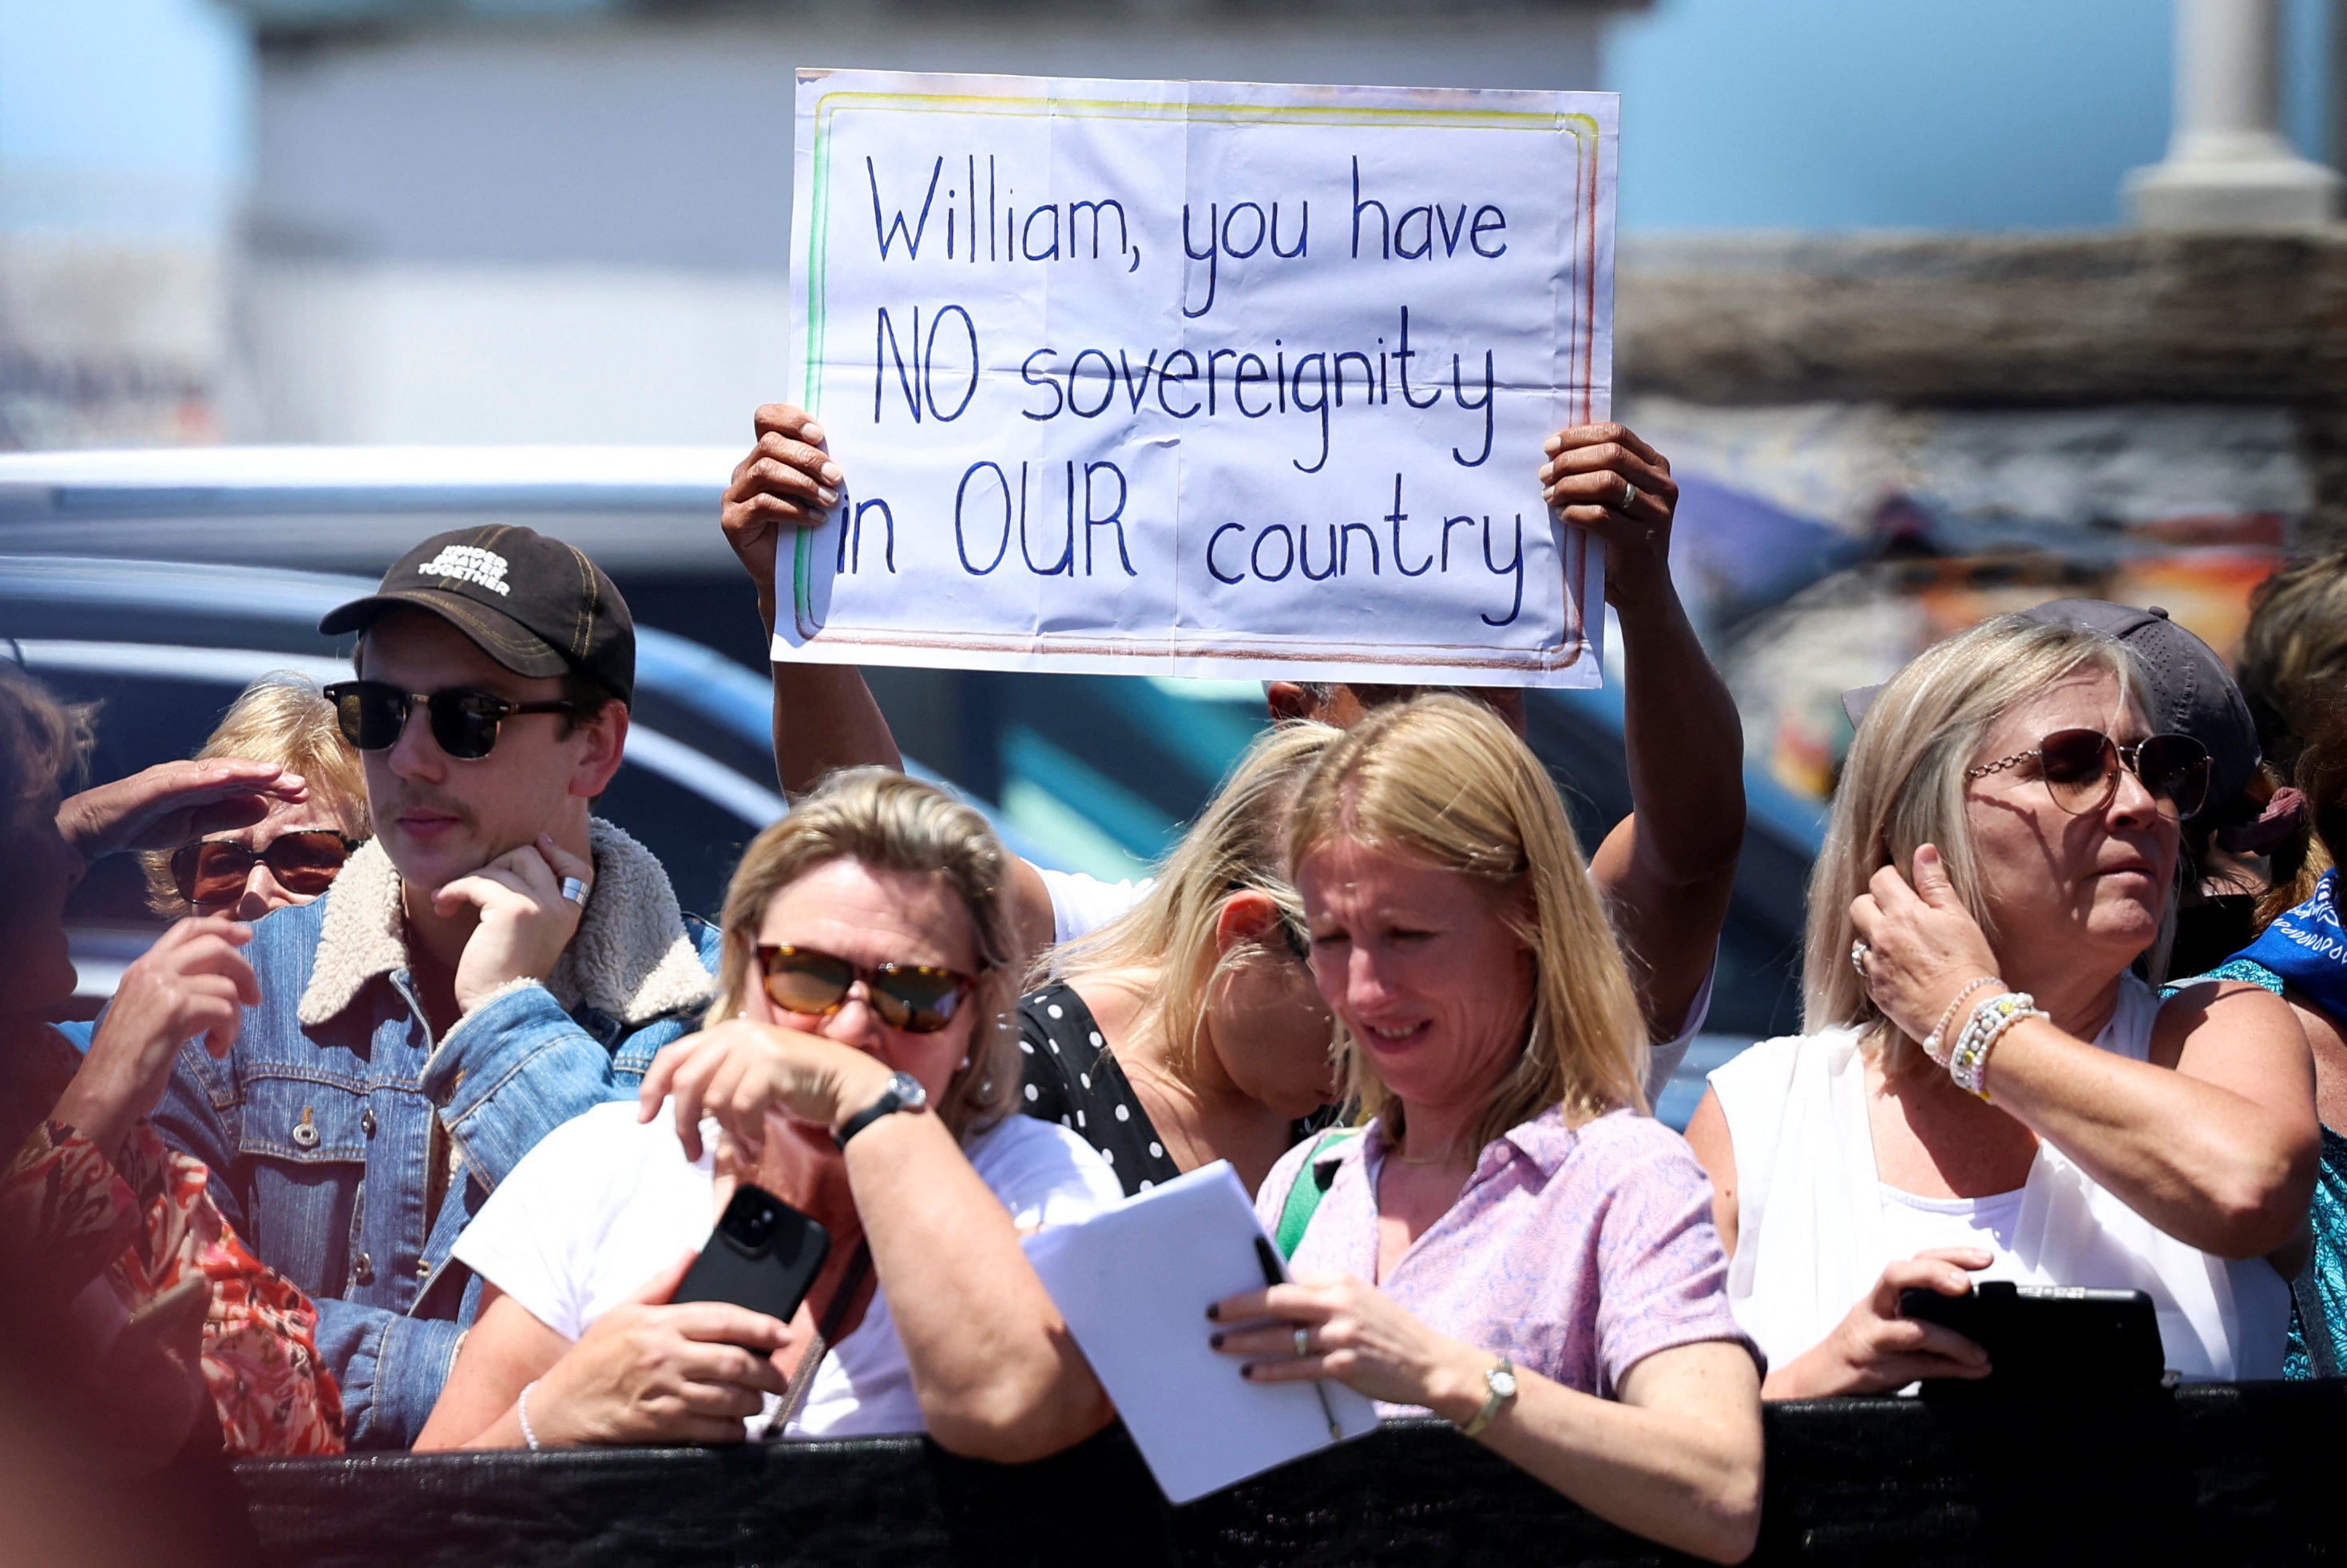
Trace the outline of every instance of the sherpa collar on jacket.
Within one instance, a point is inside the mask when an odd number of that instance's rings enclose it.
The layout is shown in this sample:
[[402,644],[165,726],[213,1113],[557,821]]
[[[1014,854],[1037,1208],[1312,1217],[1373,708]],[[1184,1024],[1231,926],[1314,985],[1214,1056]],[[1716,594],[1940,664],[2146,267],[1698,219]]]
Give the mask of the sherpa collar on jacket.
[[[701,961],[663,867],[646,847],[609,821],[591,819],[589,835],[596,878],[578,930],[545,985],[566,1011],[586,1003],[631,1027],[706,1004],[714,983]],[[329,894],[312,975],[297,1009],[303,1026],[322,1026],[351,1005],[369,980],[407,968],[400,876],[377,838],[352,855]]]

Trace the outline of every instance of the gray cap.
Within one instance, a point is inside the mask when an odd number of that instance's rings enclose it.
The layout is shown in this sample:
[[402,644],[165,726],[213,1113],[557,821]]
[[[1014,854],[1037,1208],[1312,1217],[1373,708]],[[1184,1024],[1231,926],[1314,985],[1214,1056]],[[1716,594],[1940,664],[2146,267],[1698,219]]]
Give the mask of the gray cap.
[[[2024,612],[2024,618],[2046,625],[2072,624],[2100,632],[2124,643],[2137,659],[2153,711],[2146,716],[2156,733],[2179,733],[2202,742],[2211,758],[2208,803],[2193,821],[2198,824],[2219,821],[2256,774],[2261,756],[2255,727],[2240,692],[2223,662],[2201,639],[2170,619],[2161,606],[2140,609],[2103,600],[2068,599],[2047,601]],[[1855,726],[1883,687],[1878,685],[1849,691],[1843,696],[1844,710]]]

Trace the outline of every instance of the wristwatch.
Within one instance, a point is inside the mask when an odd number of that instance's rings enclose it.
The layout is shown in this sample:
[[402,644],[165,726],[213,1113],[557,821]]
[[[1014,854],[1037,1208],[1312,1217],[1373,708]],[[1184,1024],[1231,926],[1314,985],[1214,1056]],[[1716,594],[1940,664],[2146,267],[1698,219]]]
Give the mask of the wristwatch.
[[858,1132],[883,1117],[897,1112],[918,1112],[928,1104],[928,1091],[917,1078],[901,1071],[893,1074],[887,1087],[874,1103],[846,1122],[834,1136],[835,1144],[843,1150]]
[[1518,1381],[1512,1361],[1502,1355],[1495,1367],[1485,1369],[1484,1378],[1488,1392],[1485,1401],[1471,1419],[1460,1429],[1462,1436],[1471,1439],[1479,1435],[1505,1407],[1512,1403],[1518,1394]]

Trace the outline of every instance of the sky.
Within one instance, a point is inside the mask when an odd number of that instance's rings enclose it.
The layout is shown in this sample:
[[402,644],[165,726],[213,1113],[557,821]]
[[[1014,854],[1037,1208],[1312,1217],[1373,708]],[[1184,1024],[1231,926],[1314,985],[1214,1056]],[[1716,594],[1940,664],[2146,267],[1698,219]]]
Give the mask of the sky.
[[[1607,86],[1623,94],[1620,222],[1625,229],[2078,228],[2119,222],[2124,172],[2162,156],[2170,122],[2172,7],[2159,0],[1657,0],[1647,13],[1614,23],[1606,43]],[[2293,139],[2321,156],[2323,0],[2288,0],[2284,101]]]
[[[1624,95],[1621,220],[1624,229],[2081,228],[2118,221],[2122,174],[2160,156],[2168,124],[2170,6],[2155,0],[1660,0],[1609,26],[1603,85]],[[0,226],[216,232],[251,177],[246,124],[253,72],[234,22],[210,0],[0,0]],[[2304,149],[2321,148],[2324,0],[2288,0],[2288,127]]]
[[0,0],[0,228],[205,231],[219,227],[251,173],[246,119],[252,70],[238,25],[208,0]]

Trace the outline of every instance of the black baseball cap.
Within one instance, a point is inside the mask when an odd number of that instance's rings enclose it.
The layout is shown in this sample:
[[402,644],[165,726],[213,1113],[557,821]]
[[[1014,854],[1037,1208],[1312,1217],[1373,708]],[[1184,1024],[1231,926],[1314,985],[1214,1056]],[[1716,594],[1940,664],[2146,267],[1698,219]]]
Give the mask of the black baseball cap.
[[502,666],[518,674],[535,677],[559,676],[574,669],[593,678],[624,702],[631,702],[635,666],[635,636],[629,607],[608,575],[578,548],[519,525],[492,525],[444,532],[423,541],[391,566],[375,593],[335,608],[320,621],[320,631],[333,636],[365,629],[385,610],[401,604],[426,610],[448,621]]
[[[2156,733],[2178,733],[2201,742],[2210,754],[2210,781],[2206,804],[2194,822],[2218,821],[2256,774],[2262,757],[2255,727],[2237,683],[2218,655],[2198,636],[2172,620],[2162,607],[2137,608],[2104,600],[2068,599],[2047,601],[2023,612],[2024,618],[2046,625],[2075,625],[2107,635],[2127,646],[2144,678],[2152,712],[2146,715]],[[1883,687],[1879,685],[1846,692],[1843,707],[1855,726]]]

